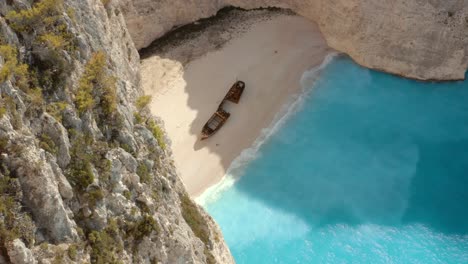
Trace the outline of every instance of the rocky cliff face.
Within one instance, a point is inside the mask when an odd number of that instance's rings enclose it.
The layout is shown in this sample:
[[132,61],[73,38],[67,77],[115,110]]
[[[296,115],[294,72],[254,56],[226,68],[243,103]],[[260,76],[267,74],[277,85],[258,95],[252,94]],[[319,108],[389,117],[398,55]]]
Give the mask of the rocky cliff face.
[[378,0],[252,0],[200,0],[194,1],[172,0],[121,0],[129,31],[138,49],[143,48],[172,28],[214,15],[220,9],[227,6],[234,6],[248,9],[263,7],[279,7],[291,9],[297,13],[316,22],[330,46],[349,55],[358,63],[364,66],[412,78],[426,80],[450,80],[463,79],[468,65],[468,4],[462,0],[439,1],[435,0],[398,0],[394,1]]
[[232,258],[214,221],[188,197],[173,167],[170,150],[159,120],[151,116],[146,108],[149,98],[142,96],[139,84],[139,57],[129,33],[117,1],[91,0],[43,0],[39,1],[11,0],[0,2],[0,233],[0,263],[233,263]]

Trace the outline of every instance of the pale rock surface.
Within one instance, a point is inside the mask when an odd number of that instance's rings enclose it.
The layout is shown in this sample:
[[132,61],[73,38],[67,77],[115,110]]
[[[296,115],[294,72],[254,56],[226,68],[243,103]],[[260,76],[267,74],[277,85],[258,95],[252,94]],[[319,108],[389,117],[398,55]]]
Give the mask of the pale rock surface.
[[213,16],[220,9],[227,6],[234,6],[249,9],[263,7],[278,7],[287,8],[317,23],[330,47],[348,54],[358,63],[364,66],[412,78],[426,80],[450,80],[463,79],[468,65],[468,6],[465,1],[453,0],[442,1],[434,0],[397,0],[393,1],[381,0],[247,0],[198,0],[194,1],[176,0],[121,0],[128,28],[137,49],[147,47],[150,43],[175,27],[190,23],[202,18]]
[[15,239],[10,245],[8,249],[8,253],[10,260],[13,264],[35,264],[38,262],[37,261],[34,257],[30,249],[27,248],[23,242],[19,239]]
[[17,144],[22,141],[24,145],[18,157],[12,159],[11,164],[11,168],[16,171],[20,181],[24,197],[24,202],[32,212],[38,227],[43,228],[47,231],[46,235],[54,241],[70,241],[77,237],[74,221],[68,217],[66,209],[60,194],[58,184],[54,173],[51,166],[46,160],[46,152],[35,147],[31,137],[16,140]]
[[[2,186],[2,198],[9,195],[14,201],[14,217],[25,231],[16,235],[22,238],[9,241],[8,255],[0,256],[0,262],[27,263],[70,263],[92,263],[90,232],[101,233],[112,223],[122,229],[114,234],[116,242],[129,247],[111,252],[115,258],[126,263],[206,263],[211,255],[217,263],[234,263],[233,259],[217,226],[201,208],[192,205],[194,214],[200,216],[210,241],[205,245],[185,220],[181,206],[181,198],[187,195],[173,165],[169,146],[164,150],[145,125],[135,123],[134,114],[137,110],[133,105],[136,99],[142,95],[139,72],[140,62],[138,53],[127,29],[123,15],[116,1],[112,1],[105,7],[100,0],[64,0],[65,8],[74,12],[63,12],[62,18],[67,24],[67,28],[76,38],[76,51],[73,55],[63,51],[64,58],[72,64],[72,71],[63,76],[63,85],[57,87],[52,96],[44,93],[44,104],[42,110],[31,111],[28,96],[10,81],[0,82],[0,99],[2,108],[6,99],[14,103],[0,118],[0,180],[9,184],[8,188]],[[77,111],[74,98],[80,78],[91,55],[98,51],[104,51],[108,60],[106,68],[109,75],[116,77],[117,112],[121,118],[118,129],[107,131],[103,120],[90,113],[80,115]],[[40,50],[34,42],[28,42],[26,37],[19,38],[2,18],[12,9],[28,8],[33,0],[0,1],[0,34],[4,41],[20,50],[20,58],[31,58],[31,50],[37,51],[39,59],[47,59],[46,52]],[[95,144],[91,158],[100,160],[90,165],[94,175],[94,182],[83,190],[77,189],[70,167],[78,161],[73,158],[73,149],[89,147],[85,141],[77,143],[72,134],[86,135],[93,139]],[[143,233],[141,241],[124,235],[124,228],[134,226],[141,222],[143,216],[151,216],[157,229]],[[46,105],[58,101],[66,102],[67,106],[63,113],[61,122],[43,111]],[[49,153],[40,144],[42,135],[47,135],[57,148],[57,153]],[[144,183],[137,174],[139,164],[148,164],[148,179]],[[160,120],[149,116],[157,125],[162,127]],[[0,66],[4,64],[4,58],[0,56]],[[27,61],[33,68],[36,61]],[[0,218],[6,217],[0,211]],[[97,253],[103,250],[102,245]]]

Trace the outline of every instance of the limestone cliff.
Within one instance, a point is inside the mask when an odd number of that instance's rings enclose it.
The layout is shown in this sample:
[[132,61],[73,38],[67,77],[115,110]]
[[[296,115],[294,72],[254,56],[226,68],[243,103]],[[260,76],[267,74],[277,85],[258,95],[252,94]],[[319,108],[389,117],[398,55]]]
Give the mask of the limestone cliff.
[[234,6],[248,9],[263,7],[279,7],[291,9],[297,13],[316,22],[330,46],[349,55],[358,63],[364,66],[412,78],[426,80],[446,80],[463,79],[468,65],[468,4],[463,0],[397,0],[393,1],[381,0],[221,0],[199,0],[195,1],[173,0],[121,0],[129,31],[138,49],[147,46],[154,40],[175,27],[214,15],[220,9],[227,6]]
[[214,221],[188,197],[172,163],[170,149],[160,121],[150,115],[146,106],[149,98],[142,96],[139,81],[139,56],[128,31],[121,11],[116,1],[92,0],[8,0],[0,3],[0,263],[233,263],[232,258]]

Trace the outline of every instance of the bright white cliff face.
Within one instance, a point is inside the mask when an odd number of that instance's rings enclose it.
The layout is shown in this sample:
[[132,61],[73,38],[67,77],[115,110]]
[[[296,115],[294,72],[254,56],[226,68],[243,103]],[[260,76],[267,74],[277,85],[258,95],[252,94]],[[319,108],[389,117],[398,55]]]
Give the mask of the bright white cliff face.
[[394,1],[376,0],[270,0],[199,0],[195,1],[173,0],[121,0],[128,28],[137,49],[148,46],[151,42],[177,26],[193,22],[199,19],[212,16],[223,7],[234,6],[249,9],[263,7],[274,7],[289,8],[299,14],[316,22],[319,26],[329,45],[336,50],[346,53],[361,65],[411,78],[426,80],[446,80],[463,79],[468,65],[468,5],[463,1],[449,0],[445,1],[427,0],[398,0]]

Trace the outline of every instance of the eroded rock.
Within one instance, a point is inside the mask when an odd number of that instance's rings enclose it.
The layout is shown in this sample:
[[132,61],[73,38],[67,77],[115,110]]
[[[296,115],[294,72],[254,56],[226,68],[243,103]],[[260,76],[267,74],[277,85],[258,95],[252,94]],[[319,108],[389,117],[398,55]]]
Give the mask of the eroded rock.
[[335,1],[323,0],[224,0],[220,1],[204,0],[193,1],[173,0],[121,0],[129,31],[138,49],[148,46],[151,42],[177,26],[186,24],[215,15],[217,11],[226,6],[234,6],[249,9],[263,7],[277,7],[288,8],[305,17],[316,22],[328,43],[334,49],[346,53],[363,66],[417,79],[454,80],[463,79],[468,65],[468,6],[466,2],[453,0],[441,1],[398,0],[394,1],[378,0],[339,0]]

